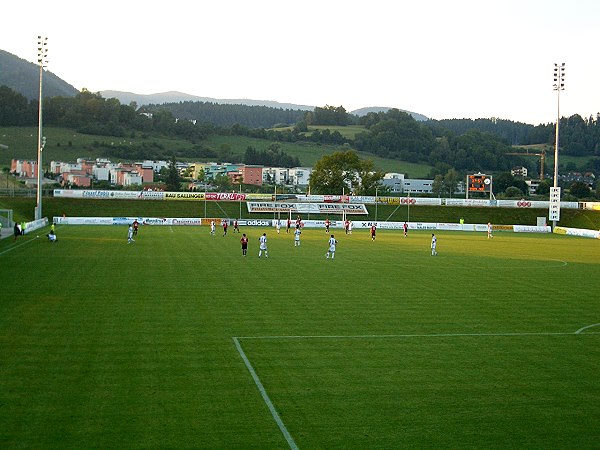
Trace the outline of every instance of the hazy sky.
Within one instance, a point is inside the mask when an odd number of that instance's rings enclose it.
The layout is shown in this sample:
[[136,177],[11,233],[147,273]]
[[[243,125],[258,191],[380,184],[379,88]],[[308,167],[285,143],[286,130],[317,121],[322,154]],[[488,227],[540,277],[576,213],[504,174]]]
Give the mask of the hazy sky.
[[585,118],[600,111],[600,58],[597,51],[600,34],[600,1],[596,0],[410,0],[360,0],[221,0],[171,1],[106,0],[100,1],[30,0],[4,2],[1,9],[0,48],[34,63],[37,59],[37,35],[48,36],[49,70],[79,89],[128,91],[143,94],[174,91],[214,98],[244,98],[320,106],[344,106],[348,111],[367,106],[390,106],[417,112],[436,119],[495,117],[536,124],[556,121],[557,97],[553,89],[553,63],[566,63],[566,90],[560,94],[561,116],[579,114]]

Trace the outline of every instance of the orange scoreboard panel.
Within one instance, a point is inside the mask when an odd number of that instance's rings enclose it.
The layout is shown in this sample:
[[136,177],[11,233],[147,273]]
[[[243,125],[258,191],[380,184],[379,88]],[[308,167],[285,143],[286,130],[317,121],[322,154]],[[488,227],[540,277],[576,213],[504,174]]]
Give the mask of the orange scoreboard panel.
[[480,174],[473,175],[468,175],[468,192],[490,192],[491,186],[491,176]]

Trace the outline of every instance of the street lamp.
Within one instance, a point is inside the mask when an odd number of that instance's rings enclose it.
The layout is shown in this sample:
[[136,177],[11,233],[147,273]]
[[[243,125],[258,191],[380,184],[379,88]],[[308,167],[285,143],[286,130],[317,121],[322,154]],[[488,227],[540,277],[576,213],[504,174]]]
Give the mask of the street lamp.
[[46,37],[38,36],[38,53],[39,75],[39,94],[38,117],[38,144],[37,153],[38,157],[37,164],[37,204],[35,212],[35,219],[39,221],[42,217],[42,182],[43,178],[42,163],[42,153],[45,143],[45,139],[42,135],[42,107],[43,99],[42,95],[43,77],[43,69],[47,67],[48,61],[47,62],[48,49],[47,44],[48,38]]
[[559,138],[560,110],[560,92],[564,90],[565,63],[560,64],[554,63],[554,83],[553,88],[557,93],[557,116],[555,134],[554,165],[554,178],[553,189],[551,190],[550,199],[551,209],[554,199],[554,207],[551,213],[553,224],[553,229],[556,225],[556,223],[559,219],[560,215],[560,191],[558,187],[558,160]]

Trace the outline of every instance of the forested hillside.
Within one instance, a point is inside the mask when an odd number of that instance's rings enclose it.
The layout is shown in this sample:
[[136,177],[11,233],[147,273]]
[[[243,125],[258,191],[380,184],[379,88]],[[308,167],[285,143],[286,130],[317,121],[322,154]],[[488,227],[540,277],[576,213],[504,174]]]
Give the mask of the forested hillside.
[[168,111],[176,118],[190,120],[202,123],[208,123],[220,127],[228,127],[237,124],[252,128],[270,128],[279,124],[292,125],[303,119],[306,111],[285,109],[262,106],[251,106],[239,104],[221,104],[206,102],[198,102],[184,101],[186,102],[146,105],[143,110],[153,113],[164,111]]
[[[39,66],[0,49],[0,86],[9,86],[12,90],[21,94],[28,100],[33,100],[39,98]],[[44,82],[43,97],[50,97],[61,96],[72,97],[78,93],[78,90],[51,72],[46,70],[44,73]],[[3,19],[8,20],[5,16]]]
[[[426,164],[435,167],[430,176],[445,175],[452,170],[462,174],[471,171],[505,172],[518,165],[528,167],[531,176],[539,176],[539,164],[534,159],[508,155],[513,149],[513,144],[551,144],[554,140],[554,128],[551,124],[535,126],[503,120],[482,119],[417,122],[410,114],[394,109],[385,112],[371,113],[359,118],[350,114],[341,106],[316,107],[313,111],[295,111],[264,107],[185,102],[176,105],[180,108],[203,113],[204,120],[182,118],[166,108],[155,106],[149,110],[121,104],[116,98],[106,99],[100,95],[84,90],[73,97],[53,97],[44,99],[44,125],[73,129],[79,133],[129,138],[139,136],[172,137],[189,141],[188,149],[178,151],[177,156],[196,158],[214,158],[217,154],[204,148],[202,143],[210,136],[244,136],[269,142],[305,142],[318,145],[324,144],[354,149],[376,156],[414,163]],[[600,117],[584,119],[576,115],[560,119],[561,155],[581,158],[575,163],[569,160],[570,170],[592,171],[600,177]],[[5,86],[0,86],[0,126],[32,126],[37,124],[37,103]],[[150,143],[142,145],[129,143],[123,138],[117,145],[109,143],[105,151],[120,158],[139,159],[163,155],[165,150]],[[292,127],[280,129],[243,125],[237,122],[229,126],[217,124],[238,119],[266,123],[295,123]],[[249,152],[246,160],[277,159],[282,155],[262,155]],[[363,131],[353,135],[339,133],[348,123]],[[297,164],[297,156],[280,159],[286,164]],[[238,154],[238,162],[243,162],[244,155]],[[220,154],[224,157],[230,155],[224,150]]]

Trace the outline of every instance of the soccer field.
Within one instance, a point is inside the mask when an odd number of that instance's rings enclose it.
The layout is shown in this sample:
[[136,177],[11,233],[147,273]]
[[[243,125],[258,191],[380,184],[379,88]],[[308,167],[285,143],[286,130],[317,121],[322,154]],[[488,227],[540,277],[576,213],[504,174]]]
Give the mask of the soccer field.
[[[597,448],[600,441],[600,241],[562,236],[497,233],[489,240],[484,233],[438,232],[438,256],[430,256],[431,232],[380,231],[373,243],[365,229],[349,234],[333,231],[339,242],[334,260],[325,259],[329,235],[320,230],[303,230],[300,247],[294,248],[293,235],[262,228],[242,228],[250,237],[248,256],[243,258],[238,234],[210,236],[208,227],[141,227],[135,243],[127,244],[127,228],[112,226],[60,226],[56,245],[31,235],[0,241],[0,444],[6,448],[378,448]],[[267,232],[269,258],[258,258],[258,237]]]

